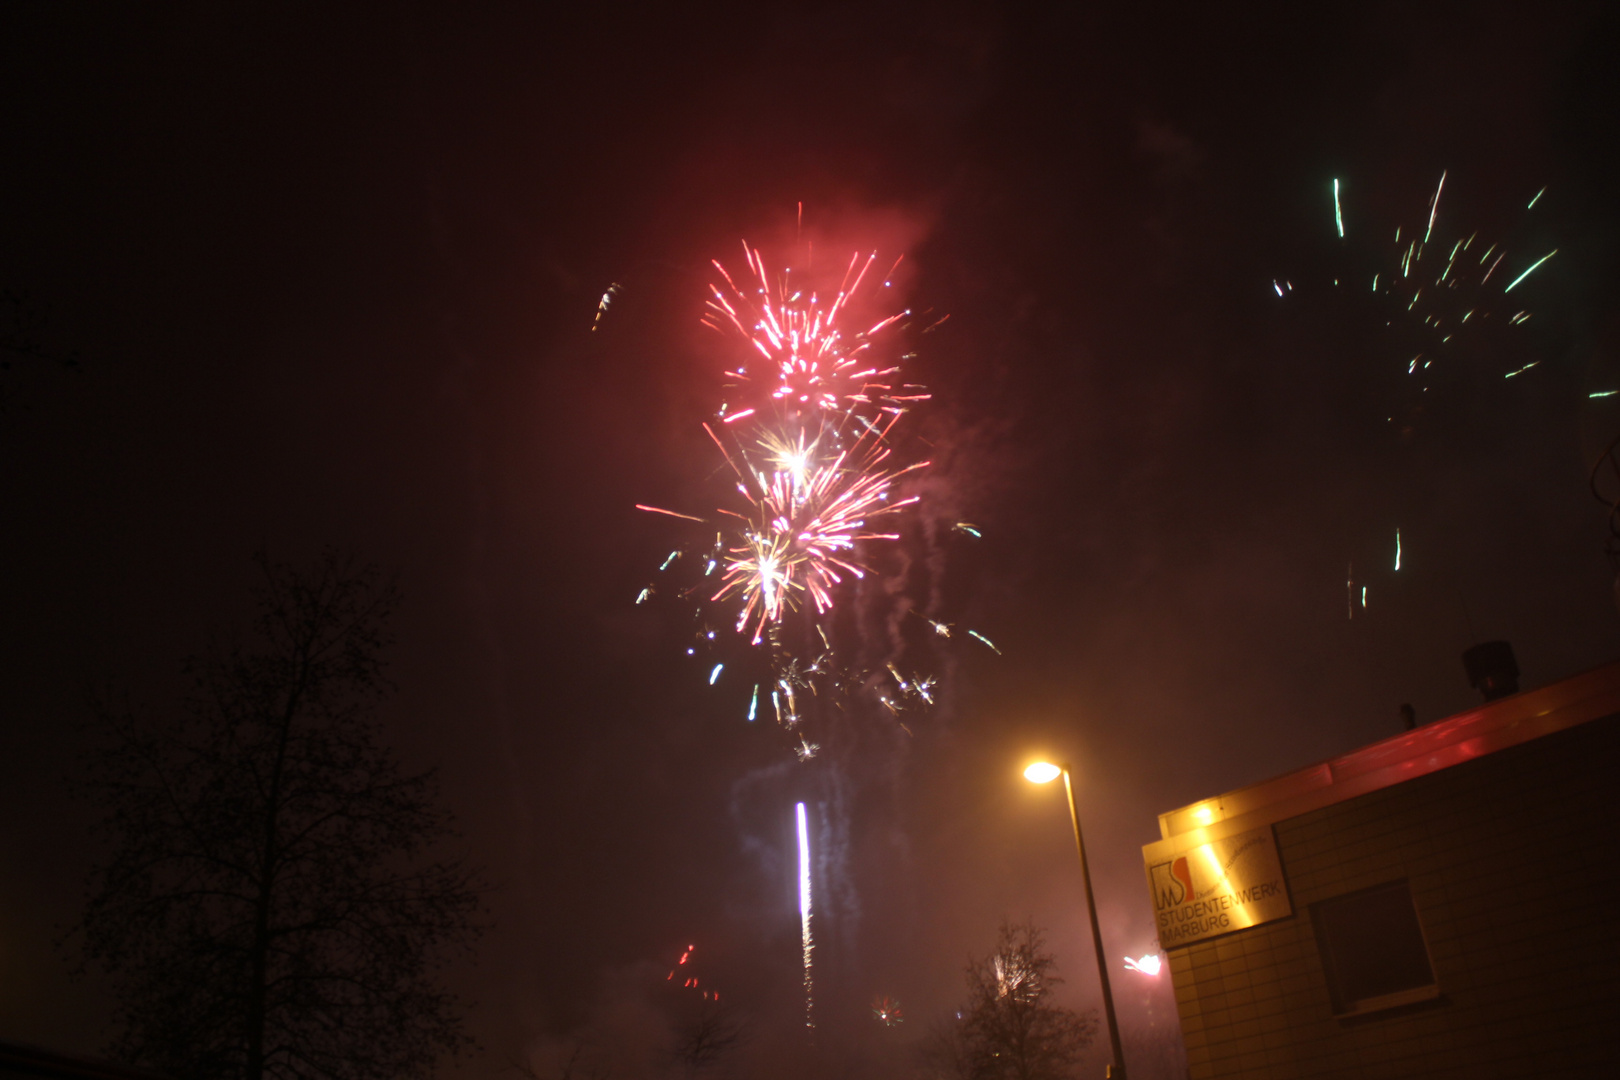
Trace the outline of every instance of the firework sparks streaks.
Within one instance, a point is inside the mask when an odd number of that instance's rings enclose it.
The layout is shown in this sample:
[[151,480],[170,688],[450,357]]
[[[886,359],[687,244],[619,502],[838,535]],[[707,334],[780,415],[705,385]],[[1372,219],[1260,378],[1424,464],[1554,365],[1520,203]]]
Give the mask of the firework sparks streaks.
[[[1345,205],[1351,191],[1336,178],[1332,183],[1332,228],[1340,239],[1357,242],[1339,250],[1340,267],[1331,273],[1332,285],[1341,291],[1362,273],[1370,273],[1370,288],[1358,294],[1373,299],[1371,314],[1385,330],[1387,354],[1404,386],[1399,421],[1393,414],[1388,420],[1408,429],[1424,408],[1425,397],[1451,369],[1458,373],[1473,369],[1511,378],[1537,365],[1516,359],[1525,346],[1511,336],[1532,317],[1524,304],[1508,304],[1511,294],[1557,254],[1556,249],[1523,255],[1510,251],[1511,245],[1485,238],[1479,229],[1452,226],[1446,173],[1441,173],[1414,228],[1396,224],[1392,233],[1381,228],[1363,230],[1360,237],[1346,228]],[[1366,239],[1393,235],[1393,244],[1367,246]],[[1275,287],[1280,298],[1293,295],[1292,281],[1287,290]],[[1541,189],[1526,209],[1533,209],[1546,191]]]
[[766,371],[750,370],[753,360],[727,373],[740,383],[758,385],[771,400],[812,409],[845,412],[860,406],[874,405],[882,412],[897,417],[909,403],[928,399],[921,387],[903,387],[898,383],[899,365],[878,359],[873,347],[879,335],[910,313],[887,314],[861,331],[846,334],[840,322],[875,262],[877,254],[853,255],[831,302],[824,302],[817,293],[794,286],[791,271],[773,281],[760,252],[744,243],[745,258],[754,278],[754,287],[743,291],[720,262],[713,263],[727,287],[712,286],[704,322],[717,329],[729,327],[741,334],[760,355]]
[[[743,245],[748,274],[734,277],[719,261],[702,321],[738,345],[724,373],[727,399],[703,428],[723,461],[724,501],[708,516],[639,503],[637,509],[701,525],[702,552],[688,545],[667,557],[659,571],[687,579],[685,585],[649,585],[636,600],[673,595],[695,608],[696,636],[687,655],[704,658],[711,686],[742,678],[753,684],[745,699],[749,721],[764,711],[792,730],[801,722],[804,704],[859,689],[896,714],[900,705],[931,705],[933,679],[903,673],[893,659],[856,672],[834,654],[835,614],[854,584],[880,571],[882,548],[902,540],[908,513],[920,497],[905,490],[909,480],[932,463],[915,454],[902,418],[930,394],[902,376],[901,334],[909,324],[910,311],[874,311],[879,278],[876,253],[852,256],[824,295],[809,283],[810,270],[769,269],[760,250]],[[795,749],[801,759],[815,755],[817,745],[795,730]],[[977,539],[977,527],[956,530]]]
[[894,1027],[904,1022],[903,1010],[899,1001],[891,996],[885,995],[875,998],[871,1006],[872,1014],[875,1020],[887,1027]]
[[[1333,306],[1360,323],[1345,340],[1366,342],[1367,374],[1376,390],[1377,413],[1368,416],[1406,445],[1426,437],[1490,383],[1506,379],[1515,388],[1544,373],[1534,333],[1525,327],[1533,319],[1534,286],[1557,265],[1558,248],[1546,238],[1540,209],[1548,189],[1540,189],[1516,210],[1517,227],[1498,220],[1494,237],[1484,228],[1457,224],[1460,180],[1441,172],[1421,205],[1412,198],[1408,220],[1368,225],[1354,184],[1333,179],[1324,199],[1321,233],[1335,237],[1328,272],[1271,280],[1275,295],[1289,303],[1309,302],[1310,293],[1334,296]],[[1347,574],[1347,615],[1354,619],[1368,607],[1369,588]],[[1401,572],[1406,560],[1401,530],[1390,522],[1394,535],[1393,572]]]

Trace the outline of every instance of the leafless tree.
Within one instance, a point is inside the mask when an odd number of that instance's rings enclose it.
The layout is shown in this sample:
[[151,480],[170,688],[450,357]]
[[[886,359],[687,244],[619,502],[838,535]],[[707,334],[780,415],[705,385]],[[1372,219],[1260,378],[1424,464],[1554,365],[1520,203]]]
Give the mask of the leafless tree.
[[612,1071],[599,1059],[593,1040],[584,1036],[576,1036],[566,1056],[559,1056],[554,1069],[543,1073],[531,1063],[518,1060],[511,1061],[512,1067],[529,1080],[609,1080]]
[[[4,376],[18,366],[36,367],[45,365],[75,370],[80,365],[76,355],[47,344],[45,338],[51,322],[48,311],[24,293],[0,289],[0,376]],[[7,384],[0,380],[0,413],[5,412],[7,400]]]
[[745,1024],[730,1010],[715,1002],[706,1002],[688,1016],[677,1022],[672,1057],[673,1063],[688,1077],[695,1077],[717,1066],[747,1042],[748,1034]]
[[972,1080],[972,1057],[960,1014],[951,1014],[932,1025],[918,1048],[918,1071],[922,1080]]
[[970,960],[965,972],[968,997],[957,1019],[937,1028],[921,1049],[924,1072],[941,1080],[1065,1080],[1076,1075],[1082,1051],[1093,1042],[1098,1026],[1095,1016],[1080,1014],[1051,1002],[1050,993],[1062,982],[1040,929],[1029,922],[1001,924],[995,951],[985,958]]
[[392,1080],[427,1076],[439,1055],[466,1047],[458,1002],[439,980],[439,969],[453,952],[471,947],[482,919],[475,875],[463,862],[438,855],[452,830],[432,773],[405,774],[379,737],[376,708],[392,689],[383,672],[387,620],[397,602],[397,589],[376,570],[330,552],[310,567],[289,567],[258,557],[262,578],[253,630],[188,665],[194,681],[189,699],[168,712],[138,716],[126,707],[98,706],[105,737],[86,763],[86,794],[98,804],[110,854],[91,874],[84,916],[71,937],[87,963],[108,971],[117,994],[119,1030],[109,1052],[185,1080]]

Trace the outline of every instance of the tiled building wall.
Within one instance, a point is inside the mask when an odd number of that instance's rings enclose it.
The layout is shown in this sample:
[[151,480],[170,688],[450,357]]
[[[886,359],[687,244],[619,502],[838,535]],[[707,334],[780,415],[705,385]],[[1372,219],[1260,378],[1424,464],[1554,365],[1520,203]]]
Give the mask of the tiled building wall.
[[[1620,1077],[1620,717],[1609,717],[1278,823],[1275,831],[1296,914],[1291,917],[1169,953],[1192,1077],[1297,1078]],[[1350,1019],[1334,1018],[1309,909],[1312,903],[1405,877],[1426,936],[1441,996],[1437,1000]]]

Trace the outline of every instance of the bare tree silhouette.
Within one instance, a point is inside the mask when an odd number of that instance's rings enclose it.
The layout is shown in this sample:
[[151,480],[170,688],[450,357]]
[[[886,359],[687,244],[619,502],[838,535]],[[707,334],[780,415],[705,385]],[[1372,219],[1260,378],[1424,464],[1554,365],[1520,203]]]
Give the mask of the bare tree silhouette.
[[460,861],[436,856],[436,848],[453,833],[432,773],[404,774],[379,737],[375,709],[392,689],[382,670],[388,620],[398,592],[377,570],[329,552],[312,566],[292,567],[257,558],[263,574],[253,632],[189,664],[195,688],[182,706],[148,717],[103,704],[96,709],[107,737],[88,759],[86,794],[100,806],[111,855],[91,873],[85,913],[72,935],[86,962],[108,971],[118,996],[120,1029],[109,1052],[185,1080],[393,1080],[429,1074],[437,1056],[466,1046],[457,999],[438,983],[438,968],[452,951],[470,947],[481,922],[476,876]]
[[1050,993],[1063,981],[1057,974],[1055,959],[1046,951],[1043,932],[1030,922],[1001,923],[996,948],[988,957],[970,960],[965,972],[969,997],[956,1016],[935,1027],[919,1051],[923,1074],[938,1080],[1065,1080],[1076,1075],[1082,1051],[1091,1044],[1099,1028],[1095,1015],[1076,1013],[1051,1002]]

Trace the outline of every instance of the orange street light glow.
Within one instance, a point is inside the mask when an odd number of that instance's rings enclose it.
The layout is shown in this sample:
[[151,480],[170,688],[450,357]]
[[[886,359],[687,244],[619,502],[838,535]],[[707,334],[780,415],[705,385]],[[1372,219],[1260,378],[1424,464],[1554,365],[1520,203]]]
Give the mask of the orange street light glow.
[[1026,779],[1037,784],[1045,784],[1055,779],[1063,773],[1061,767],[1047,762],[1037,762],[1030,765],[1025,769],[1023,774]]

